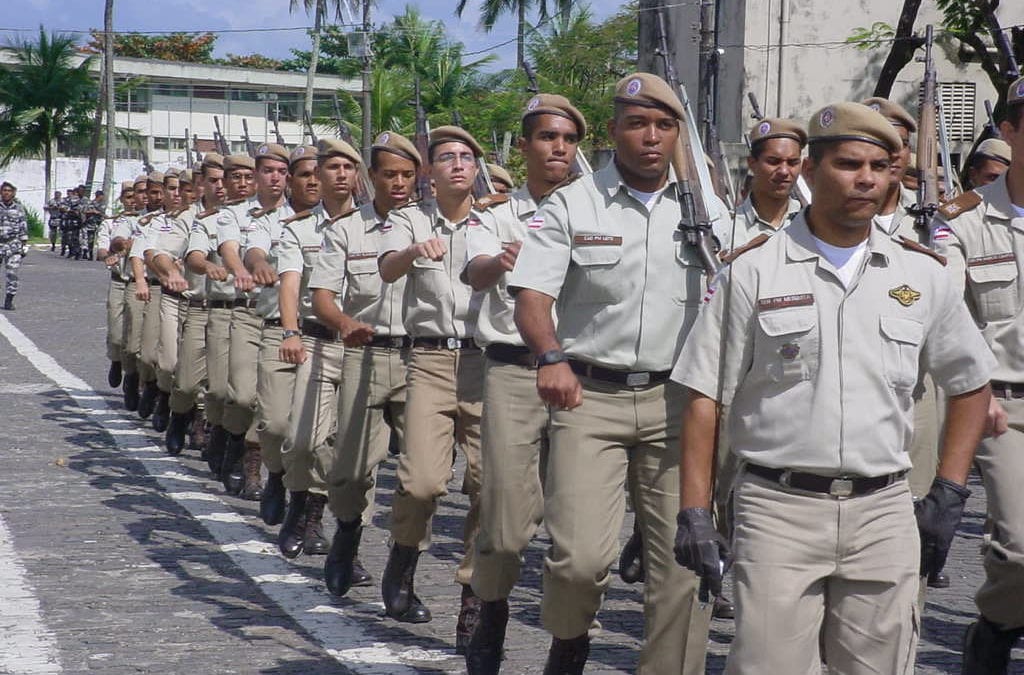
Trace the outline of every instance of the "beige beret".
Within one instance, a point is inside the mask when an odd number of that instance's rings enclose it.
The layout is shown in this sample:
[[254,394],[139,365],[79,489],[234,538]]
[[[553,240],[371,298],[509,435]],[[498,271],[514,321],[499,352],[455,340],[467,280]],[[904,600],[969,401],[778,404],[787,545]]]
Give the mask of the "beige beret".
[[452,125],[438,127],[429,133],[428,153],[434,147],[440,144],[451,142],[458,142],[466,145],[470,147],[476,157],[483,157],[483,152],[482,148],[471,134],[460,127]]
[[120,186],[122,193],[131,190],[133,191],[135,183],[132,181],[122,181]]
[[190,169],[186,169],[181,172],[178,177],[180,182],[192,184],[193,182],[193,171]]
[[492,163],[487,163],[486,165],[492,181],[499,181],[511,188],[515,187],[515,183],[511,175],[502,166]]
[[620,103],[661,108],[671,113],[678,119],[684,119],[684,108],[677,95],[663,79],[651,73],[637,72],[620,79],[616,85],[614,100]]
[[266,144],[261,144],[256,150],[254,157],[254,163],[261,159],[269,159],[283,162],[287,165],[290,160],[289,153],[284,146],[274,143],[268,143]]
[[341,139],[329,138],[321,138],[314,149],[315,157],[321,159],[332,156],[341,156],[348,159],[357,165],[362,164],[362,158],[360,154],[352,145]]
[[170,167],[164,172],[165,178],[178,178],[181,172],[181,169],[174,167]]
[[371,151],[378,150],[387,151],[413,161],[418,166],[422,165],[422,157],[415,145],[409,139],[402,135],[395,132],[386,131],[379,134],[371,146]]
[[1012,150],[1008,143],[999,138],[989,138],[979,144],[975,151],[975,155],[981,155],[1001,162],[1008,165],[1012,162]]
[[552,94],[538,94],[529,99],[520,119],[524,120],[530,117],[542,114],[553,114],[570,120],[576,124],[578,134],[581,138],[585,136],[587,131],[586,121],[582,113],[564,96]]
[[863,141],[877,145],[894,154],[902,149],[902,141],[890,122],[877,111],[863,104],[850,102],[841,102],[824,107],[813,115],[808,126],[809,143],[828,141]]
[[[295,147],[289,155],[289,171],[293,168],[296,163],[303,160],[316,160],[318,156],[318,151],[317,147],[307,145]],[[323,143],[322,139],[319,143]]]
[[899,104],[887,99],[879,97],[874,97],[864,100],[863,104],[877,111],[894,125],[905,127],[911,132],[917,132],[917,124],[915,119]]
[[1021,77],[1012,83],[1009,88],[1007,98],[1007,106],[1012,106],[1024,103],[1024,77]]
[[204,155],[200,165],[200,171],[204,168],[209,167],[211,168],[224,169],[225,158],[218,153],[213,152],[209,152]]
[[253,157],[245,154],[234,154],[223,158],[223,166],[226,172],[235,169],[244,169],[255,170],[255,161]]
[[778,118],[764,118],[752,127],[749,134],[751,148],[760,142],[776,138],[787,138],[797,141],[802,148],[807,144],[807,134],[802,124],[794,120]]
[[144,174],[139,176],[137,176],[134,180],[132,185],[136,185],[141,183],[145,183],[149,181],[148,175]]
[[146,180],[147,182],[152,183],[163,185],[165,181],[165,173],[157,171],[153,171],[147,175]]

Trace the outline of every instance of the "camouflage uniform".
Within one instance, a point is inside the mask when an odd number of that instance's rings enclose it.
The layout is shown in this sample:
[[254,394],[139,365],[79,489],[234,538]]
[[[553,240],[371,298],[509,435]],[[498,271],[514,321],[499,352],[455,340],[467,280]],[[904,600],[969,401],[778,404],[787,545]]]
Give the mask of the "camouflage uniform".
[[0,202],[0,259],[5,263],[6,295],[13,296],[18,292],[18,272],[28,238],[26,212],[19,200],[15,199],[8,203]]
[[49,239],[51,244],[51,251],[55,249],[58,233],[62,228],[62,220],[61,207],[64,199],[52,198],[46,202],[46,208],[48,216]]
[[90,260],[94,260],[94,254],[96,238],[103,216],[105,206],[103,201],[98,199],[91,200],[83,200],[82,204],[83,222],[82,236],[80,240],[82,251],[82,256]]
[[83,199],[73,192],[64,200],[64,208],[62,214],[62,256],[65,249],[69,258],[74,257],[80,260],[81,252],[80,236],[82,224],[82,215],[81,211]]

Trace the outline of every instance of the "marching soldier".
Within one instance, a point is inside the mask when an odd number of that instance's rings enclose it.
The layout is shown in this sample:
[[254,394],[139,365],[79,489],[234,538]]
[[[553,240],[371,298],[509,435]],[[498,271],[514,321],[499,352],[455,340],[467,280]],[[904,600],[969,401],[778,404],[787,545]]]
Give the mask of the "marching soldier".
[[86,201],[83,205],[83,222],[82,257],[89,260],[95,260],[95,248],[97,235],[104,216],[105,206],[105,196],[102,190],[97,190],[92,201]]
[[1008,170],[1012,161],[1012,149],[1004,140],[997,138],[989,138],[979,144],[968,162],[967,185],[968,190],[982,187],[994,182]]
[[122,384],[122,370],[125,309],[125,289],[129,279],[123,274],[122,255],[111,251],[114,234],[119,228],[121,220],[134,215],[134,187],[132,181],[122,181],[119,199],[122,208],[121,212],[104,219],[101,224],[97,240],[97,255],[110,272],[111,279],[108,288],[107,307],[107,336],[106,340],[107,354],[110,365],[108,372],[108,384],[114,389]]
[[467,261],[464,274],[475,290],[484,292],[474,336],[485,352],[483,407],[481,427],[481,459],[483,467],[481,494],[481,522],[472,581],[473,590],[482,601],[481,615],[465,656],[470,673],[498,673],[508,617],[508,596],[519,577],[522,555],[543,516],[543,460],[547,451],[548,406],[537,396],[535,363],[513,320],[515,304],[507,289],[507,273],[511,271],[540,199],[567,179],[586,126],[583,115],[563,96],[544,94],[530,98],[521,116],[522,135],[518,144],[526,162],[527,184],[514,192],[489,196],[478,201],[466,235]]
[[[675,451],[679,439],[682,389],[668,382],[669,371],[699,306],[705,273],[695,248],[687,245],[678,231],[680,205],[669,161],[678,142],[684,110],[677,96],[663,80],[645,72],[620,79],[615,90],[615,113],[609,126],[616,150],[615,159],[600,170],[552,193],[527,225],[529,231],[507,284],[515,296],[515,319],[521,335],[537,359],[536,386],[541,399],[550,407],[549,447],[544,498],[544,522],[553,542],[545,558],[541,620],[553,637],[545,673],[582,673],[589,654],[589,632],[610,581],[625,509],[624,486],[629,483],[642,534],[646,582],[644,589],[645,638],[638,673],[703,673],[711,608],[699,602],[696,576],[672,563],[672,522],[679,505],[679,461]],[[557,306],[557,332],[551,315]]]
[[3,309],[14,310],[14,300],[19,288],[18,273],[23,256],[27,250],[28,232],[27,216],[23,206],[16,198],[17,187],[5,180],[0,186],[0,258],[5,268],[5,293]]
[[486,165],[496,193],[501,194],[507,194],[516,188],[515,182],[507,170],[499,165],[494,163],[487,163]]
[[81,259],[80,229],[82,225],[81,216],[81,209],[85,187],[79,186],[70,190],[62,206],[61,213],[62,234],[61,238],[62,250],[61,256],[66,255],[68,259]]
[[125,290],[124,336],[122,340],[123,402],[126,410],[136,411],[139,404],[139,388],[140,384],[139,361],[141,352],[144,302],[137,296],[134,273],[129,261],[129,256],[134,239],[143,235],[139,220],[149,210],[148,185],[148,175],[140,175],[133,181],[133,212],[123,214],[115,221],[110,248],[111,252],[120,256],[120,272],[126,283]]
[[56,242],[61,228],[61,213],[62,193],[59,191],[55,191],[52,199],[48,200],[44,208],[48,218],[47,222],[49,238],[51,245],[51,252],[55,251]]
[[254,158],[247,155],[231,155],[224,158],[225,182],[226,198],[229,203],[239,199],[249,199],[256,194],[255,172],[256,168]]
[[[384,225],[391,211],[408,203],[422,159],[420,153],[408,139],[394,132],[384,132],[376,138],[371,148],[369,175],[375,191],[374,201],[353,212],[335,211],[326,191],[324,206],[331,218],[325,225],[323,249],[317,260],[309,282],[315,316],[328,330],[335,330],[346,346],[337,398],[337,431],[327,476],[329,504],[338,526],[325,564],[325,582],[332,595],[344,596],[350,587],[370,583],[370,577],[359,561],[358,552],[363,528],[371,522],[376,469],[387,456],[390,436],[397,436],[400,447],[404,433],[407,364],[410,343],[402,319],[406,277],[386,285],[378,274],[378,259],[384,236]],[[321,181],[327,186],[332,170],[321,163]]]

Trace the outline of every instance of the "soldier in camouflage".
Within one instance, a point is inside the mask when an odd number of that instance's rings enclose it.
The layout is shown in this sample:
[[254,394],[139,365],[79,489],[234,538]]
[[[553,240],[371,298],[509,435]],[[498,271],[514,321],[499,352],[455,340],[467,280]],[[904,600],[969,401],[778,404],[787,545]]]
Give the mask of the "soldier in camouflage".
[[23,255],[27,251],[28,229],[26,212],[23,206],[15,197],[17,189],[11,182],[4,181],[0,187],[0,260],[5,264],[6,292],[3,309],[14,310],[13,300],[18,288],[18,271]]
[[61,228],[61,205],[63,201],[61,191],[56,191],[52,199],[48,200],[44,208],[48,218],[48,224],[49,238],[51,245],[51,252],[55,251],[55,247],[59,232]]
[[103,218],[105,209],[105,197],[102,190],[97,190],[93,200],[84,200],[82,205],[83,221],[82,235],[80,241],[83,259],[95,260],[95,246],[97,234]]
[[81,247],[80,240],[82,224],[82,207],[84,200],[84,185],[69,191],[68,197],[65,199],[62,211],[62,256],[66,252],[67,258],[81,259]]

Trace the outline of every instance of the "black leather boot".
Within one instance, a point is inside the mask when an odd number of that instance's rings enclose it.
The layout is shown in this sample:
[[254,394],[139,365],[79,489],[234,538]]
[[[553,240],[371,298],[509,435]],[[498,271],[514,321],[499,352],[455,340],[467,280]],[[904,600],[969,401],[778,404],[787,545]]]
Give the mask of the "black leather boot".
[[138,414],[143,419],[148,419],[153,412],[156,405],[156,401],[159,393],[159,389],[155,381],[151,381],[144,384],[138,405]]
[[310,493],[306,505],[306,515],[304,536],[303,551],[306,555],[324,555],[328,553],[329,545],[323,533],[322,519],[327,500],[327,496]]
[[11,310],[11,311],[15,310],[14,303],[14,294],[7,293],[5,297],[3,309],[6,310]]
[[225,489],[229,494],[236,495],[241,491],[244,485],[243,460],[246,448],[244,435],[228,433],[223,460],[221,465],[219,477]]
[[139,405],[139,376],[138,372],[132,372],[124,375],[122,383],[124,405],[126,410],[132,411],[136,411]]
[[286,491],[283,481],[283,472],[278,473],[270,472],[267,481],[262,493],[260,505],[260,516],[265,524],[272,526],[281,524],[285,516],[286,502]]
[[1016,642],[1024,633],[1024,629],[1003,630],[983,616],[979,616],[978,620],[969,625],[965,636],[962,675],[1003,675],[1008,672],[1011,652]]
[[288,506],[283,523],[278,535],[278,548],[286,558],[293,559],[303,552],[306,518],[306,505],[310,494],[306,491],[291,491]]
[[159,433],[165,432],[168,426],[170,413],[169,400],[169,394],[159,390],[158,392],[151,420],[152,428]]
[[479,618],[466,650],[466,662],[468,675],[495,675],[499,673],[503,652],[503,647],[509,614],[508,600],[503,600],[481,602]]
[[392,544],[389,556],[382,580],[381,590],[387,616],[402,622],[413,623],[426,623],[432,619],[431,613],[422,603],[414,592],[414,579],[420,551],[415,547]]
[[631,584],[644,581],[645,575],[643,564],[643,543],[641,533],[635,524],[633,533],[621,551],[619,561],[619,576],[625,582]]
[[263,489],[261,471],[262,464],[261,455],[261,447],[257,444],[247,444],[243,460],[243,485],[238,496],[249,501],[261,501]]
[[713,618],[730,620],[735,618],[735,606],[725,595],[719,595],[714,598],[712,614]]
[[205,415],[203,411],[193,408],[191,412],[191,419],[190,430],[188,431],[189,439],[188,448],[195,450],[201,450],[206,447],[208,440],[208,431],[209,427]]
[[584,669],[589,653],[590,640],[588,634],[584,634],[575,638],[563,640],[553,637],[543,675],[583,675]]
[[348,523],[338,520],[336,530],[325,563],[324,570],[325,582],[330,593],[336,596],[344,596],[353,584],[353,564],[357,554],[362,532],[361,520]]
[[481,601],[475,594],[470,585],[463,585],[461,590],[460,609],[456,629],[456,655],[466,655],[468,645],[476,627],[479,618]]
[[122,384],[122,366],[120,361],[112,361],[108,370],[108,385],[112,388],[116,388]]
[[173,413],[172,411],[165,435],[165,444],[166,450],[169,455],[175,456],[181,453],[184,448],[186,435],[190,421],[191,413]]
[[206,447],[203,453],[203,459],[206,461],[211,472],[215,477],[219,477],[226,448],[228,434],[222,426],[218,425],[211,429]]
[[365,568],[357,554],[352,563],[352,575],[351,586],[356,587],[369,586],[373,585],[373,577]]

